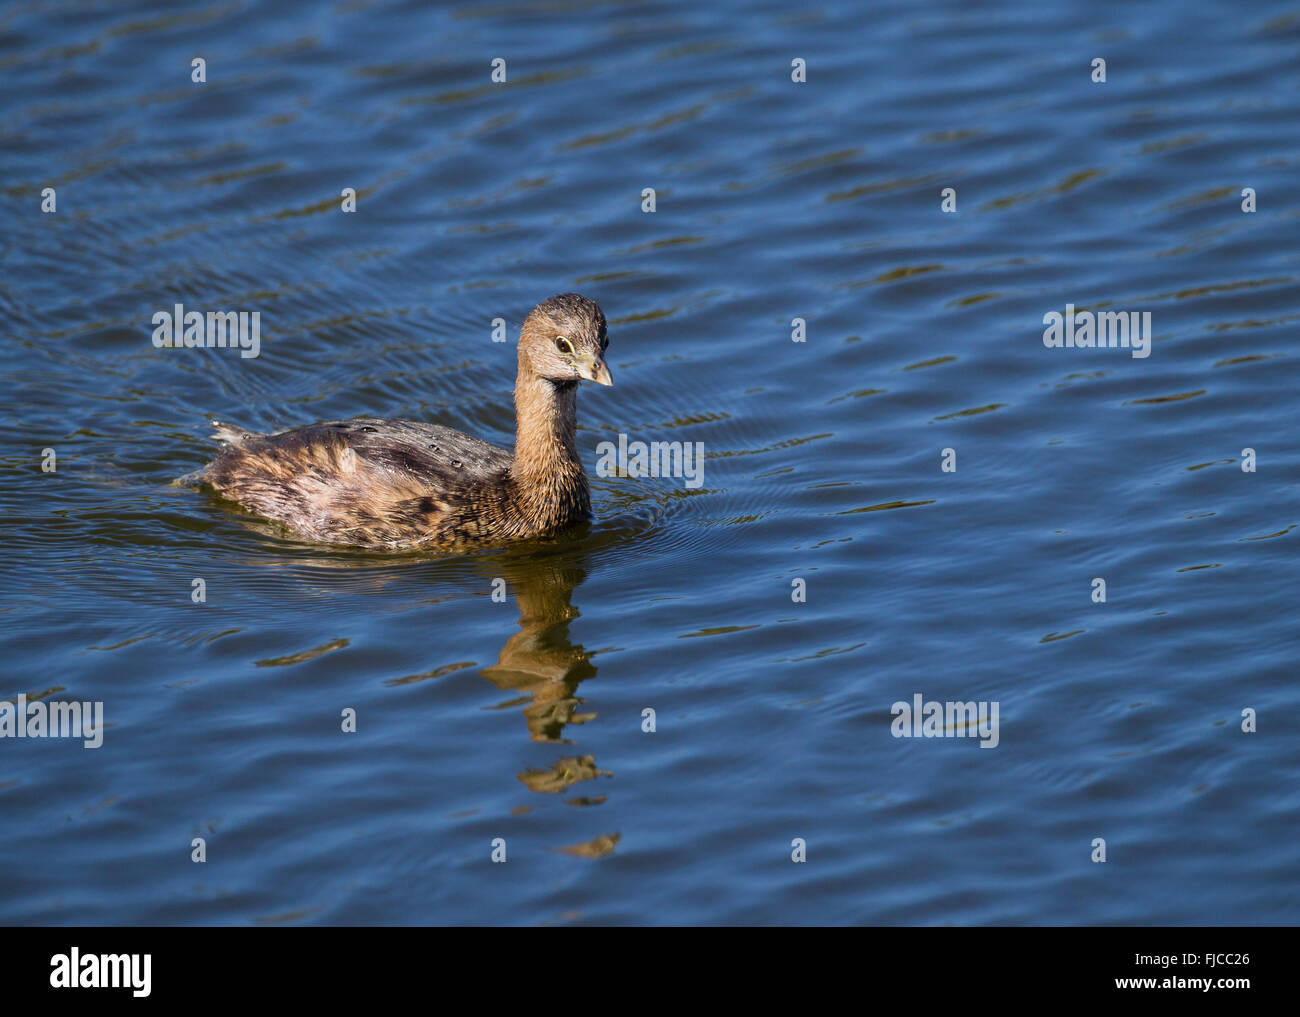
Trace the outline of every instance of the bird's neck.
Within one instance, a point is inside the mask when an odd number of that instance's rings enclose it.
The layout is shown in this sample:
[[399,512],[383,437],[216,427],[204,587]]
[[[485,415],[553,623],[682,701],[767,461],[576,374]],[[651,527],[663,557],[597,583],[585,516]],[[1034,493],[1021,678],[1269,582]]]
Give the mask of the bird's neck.
[[570,513],[575,498],[584,512],[589,506],[586,477],[576,447],[576,418],[577,382],[555,383],[538,376],[521,360],[515,390],[517,432],[511,473],[524,497],[537,503],[537,510],[544,511],[549,506]]

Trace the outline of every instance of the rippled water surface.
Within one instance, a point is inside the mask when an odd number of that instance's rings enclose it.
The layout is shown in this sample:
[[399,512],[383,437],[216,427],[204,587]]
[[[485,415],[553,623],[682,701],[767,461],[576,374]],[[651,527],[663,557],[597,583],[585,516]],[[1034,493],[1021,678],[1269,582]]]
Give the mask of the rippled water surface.
[[[1295,420],[1300,309],[1300,10],[1293,4],[756,4],[106,3],[17,1],[0,8],[0,364],[4,368],[0,697],[102,702],[108,728],[98,750],[67,740],[0,740],[0,921],[7,923],[1293,923],[1300,919],[1295,564],[1300,518]],[[208,415],[264,430],[359,414],[427,419],[509,446],[516,329],[535,302],[566,289],[596,298],[609,316],[614,387],[581,391],[579,445],[591,473],[601,440],[703,442],[704,482],[593,475],[594,524],[545,542],[451,557],[385,555],[304,545],[171,482],[211,457]],[[262,355],[153,347],[151,316],[174,306],[261,311]],[[1152,351],[1045,348],[1043,317],[1066,308],[1151,312]],[[1000,739],[892,737],[893,702],[996,701]],[[510,343],[491,342],[492,319],[509,323]]]

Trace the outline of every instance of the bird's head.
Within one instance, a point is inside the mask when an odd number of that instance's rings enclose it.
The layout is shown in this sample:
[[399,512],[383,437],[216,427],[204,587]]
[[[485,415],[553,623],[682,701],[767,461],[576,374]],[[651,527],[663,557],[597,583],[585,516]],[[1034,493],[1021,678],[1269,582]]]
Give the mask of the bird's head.
[[587,380],[610,386],[612,380],[604,355],[608,342],[605,316],[596,303],[578,294],[568,293],[551,297],[534,308],[527,316],[522,326],[519,347],[519,359],[536,375],[557,383]]

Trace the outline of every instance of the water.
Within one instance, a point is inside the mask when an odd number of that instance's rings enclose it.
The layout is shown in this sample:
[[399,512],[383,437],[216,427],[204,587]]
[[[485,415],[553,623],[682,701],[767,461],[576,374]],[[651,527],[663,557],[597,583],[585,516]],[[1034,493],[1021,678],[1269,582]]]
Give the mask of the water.
[[[1300,200],[1300,18],[1290,4],[860,5],[551,3],[522,9],[413,3],[92,4],[11,2],[0,14],[4,577],[0,696],[104,703],[103,747],[65,740],[0,740],[0,921],[7,923],[1292,923],[1300,919],[1295,591]],[[609,314],[614,388],[580,393],[580,443],[590,472],[603,439],[703,441],[705,482],[593,476],[594,525],[547,542],[456,557],[390,556],[302,545],[169,482],[210,458],[207,415],[261,430],[359,414],[423,418],[509,445],[516,326],[533,303],[566,289],[593,296]],[[174,305],[262,312],[262,355],[153,348],[151,315]],[[1045,348],[1043,316],[1066,307],[1152,312],[1152,351]],[[892,737],[892,703],[924,699],[998,702],[1000,739]],[[510,323],[510,344],[490,341],[495,317]],[[342,188],[356,188],[357,212],[339,211]]]

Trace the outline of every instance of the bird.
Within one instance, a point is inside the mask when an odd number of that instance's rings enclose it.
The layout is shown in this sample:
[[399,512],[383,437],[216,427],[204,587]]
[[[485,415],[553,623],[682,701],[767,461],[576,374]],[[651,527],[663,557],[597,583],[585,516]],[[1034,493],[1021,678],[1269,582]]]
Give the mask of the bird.
[[224,444],[210,464],[180,480],[190,486],[207,488],[251,513],[281,524],[290,535],[307,541],[394,551],[449,548],[511,542],[550,533],[591,518],[590,488],[576,444],[577,387],[583,380],[610,387],[613,379],[605,359],[608,343],[606,315],[594,301],[575,293],[562,293],[537,304],[520,326],[515,389],[516,441],[512,452],[448,427],[424,422],[364,417],[315,423],[274,433],[259,433],[213,419],[213,436]]

